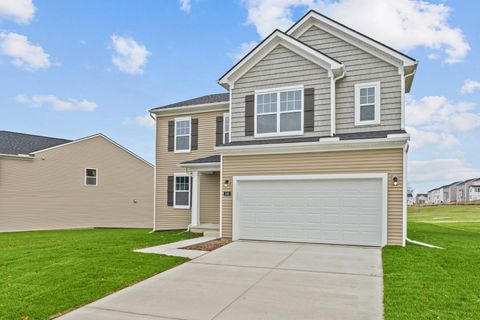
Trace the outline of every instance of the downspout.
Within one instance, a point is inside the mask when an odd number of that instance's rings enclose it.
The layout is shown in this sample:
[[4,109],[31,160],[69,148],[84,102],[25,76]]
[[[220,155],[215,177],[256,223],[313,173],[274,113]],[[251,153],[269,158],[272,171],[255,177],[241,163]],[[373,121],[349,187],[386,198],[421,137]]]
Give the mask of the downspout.
[[[153,228],[151,232],[152,233],[156,231],[156,184],[156,175],[157,177],[156,170],[157,158],[157,154],[155,151],[155,157],[154,174],[153,181],[154,185],[153,190],[154,190],[153,197]],[[156,120],[156,116],[151,113],[149,113],[150,117],[155,121],[155,129],[157,124]],[[156,150],[157,139],[156,128],[155,131],[155,148]]]
[[334,136],[336,133],[336,81],[344,77],[345,77],[345,75],[346,71],[344,66],[342,66],[342,74],[337,77],[332,76],[330,79],[331,79],[331,98],[330,96],[331,102],[331,136]]

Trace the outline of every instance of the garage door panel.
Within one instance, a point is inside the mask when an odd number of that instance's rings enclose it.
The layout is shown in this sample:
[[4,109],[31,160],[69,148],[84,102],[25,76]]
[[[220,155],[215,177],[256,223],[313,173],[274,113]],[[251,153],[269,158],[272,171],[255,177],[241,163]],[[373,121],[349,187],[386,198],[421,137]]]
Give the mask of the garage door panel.
[[239,181],[237,185],[237,200],[239,239],[246,239],[349,244],[381,245],[382,215],[382,181],[378,179],[319,180],[280,180],[258,181]]

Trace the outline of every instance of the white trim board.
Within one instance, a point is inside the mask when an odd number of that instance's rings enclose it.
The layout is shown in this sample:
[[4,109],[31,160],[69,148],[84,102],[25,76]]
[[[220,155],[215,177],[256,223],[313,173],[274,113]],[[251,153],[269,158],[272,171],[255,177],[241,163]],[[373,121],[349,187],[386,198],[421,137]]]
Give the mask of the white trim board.
[[219,84],[228,89],[232,87],[234,83],[262,59],[279,45],[281,45],[310,61],[320,66],[329,71],[330,77],[334,74],[338,75],[342,73],[344,65],[322,53],[310,47],[279,30],[275,30],[256,47],[251,51],[241,60],[218,80]]
[[343,151],[365,150],[386,149],[392,149],[403,148],[408,141],[409,138],[405,137],[392,137],[390,138],[367,139],[349,140],[333,140],[335,141],[327,140],[327,141],[320,139],[321,141],[289,143],[265,144],[230,146],[223,146],[215,147],[214,150],[219,152],[224,156],[247,155],[274,154],[301,153],[320,152]]
[[100,137],[104,139],[128,153],[138,159],[147,164],[153,168],[155,166],[154,165],[134,153],[106,136],[103,134],[99,133],[93,135],[82,138],[63,144],[51,147],[32,152],[31,154],[35,154],[48,151],[67,146],[73,144],[81,142],[95,138]]
[[388,235],[388,173],[349,173],[347,174],[322,174],[300,175],[276,175],[254,176],[233,176],[232,208],[232,240],[239,240],[239,223],[238,200],[238,184],[242,181],[277,181],[300,180],[337,180],[341,179],[343,180],[352,179],[382,179],[382,233],[381,246],[387,245]]

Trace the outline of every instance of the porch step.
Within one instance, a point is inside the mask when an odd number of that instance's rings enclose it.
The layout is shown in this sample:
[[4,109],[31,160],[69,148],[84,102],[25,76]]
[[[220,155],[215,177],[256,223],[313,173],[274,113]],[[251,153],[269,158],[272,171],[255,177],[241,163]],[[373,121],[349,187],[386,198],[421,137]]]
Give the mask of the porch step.
[[190,231],[194,233],[203,233],[204,236],[210,237],[214,237],[218,238],[219,236],[219,225],[217,224],[200,224],[200,225],[193,227],[190,228]]
[[216,231],[204,231],[203,234],[205,237],[210,237],[219,238],[220,235],[218,230]]

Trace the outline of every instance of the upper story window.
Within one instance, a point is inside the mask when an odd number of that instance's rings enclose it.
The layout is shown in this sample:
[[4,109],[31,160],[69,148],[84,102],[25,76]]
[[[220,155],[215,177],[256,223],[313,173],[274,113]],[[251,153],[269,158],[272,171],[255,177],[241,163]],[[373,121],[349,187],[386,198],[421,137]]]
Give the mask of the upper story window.
[[224,113],[223,118],[223,142],[224,144],[229,142],[230,131],[229,114],[230,113]]
[[190,152],[191,150],[190,146],[191,146],[191,118],[176,118],[175,121],[175,152]]
[[371,83],[359,84],[355,85],[355,126],[364,125],[380,124],[380,82]]
[[95,168],[86,168],[85,171],[85,185],[88,186],[97,186],[98,178],[97,173],[97,169]]
[[303,134],[303,87],[298,87],[284,88],[269,90],[262,90],[256,91],[255,98],[255,136],[260,137],[265,136],[269,136]]

